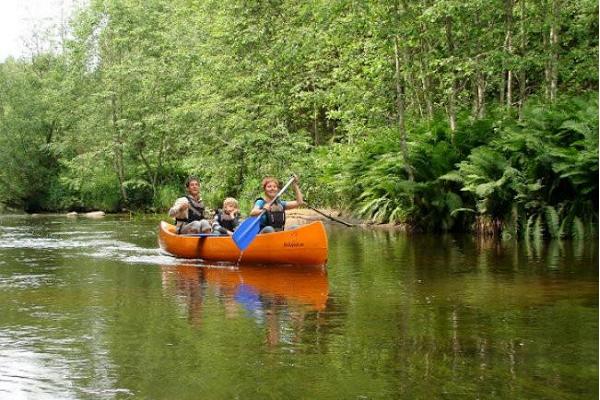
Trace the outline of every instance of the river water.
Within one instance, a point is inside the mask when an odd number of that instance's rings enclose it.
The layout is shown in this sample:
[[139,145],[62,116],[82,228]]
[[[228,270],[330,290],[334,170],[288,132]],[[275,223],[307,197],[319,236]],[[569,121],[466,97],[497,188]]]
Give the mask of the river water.
[[545,242],[484,242],[469,236],[417,236],[327,225],[330,248],[327,268],[297,268],[205,265],[162,255],[157,247],[157,220],[110,217],[99,220],[53,216],[0,216],[0,399],[19,399],[556,399],[590,399],[598,397],[598,240]]

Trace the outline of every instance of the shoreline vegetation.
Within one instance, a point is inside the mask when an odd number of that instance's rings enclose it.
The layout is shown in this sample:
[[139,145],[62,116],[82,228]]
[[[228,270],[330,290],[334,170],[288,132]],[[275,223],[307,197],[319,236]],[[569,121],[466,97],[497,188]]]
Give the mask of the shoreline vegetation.
[[234,1],[90,0],[72,19],[53,32],[39,33],[31,56],[0,62],[0,205],[6,209],[22,209],[29,213],[101,211],[163,214],[181,194],[186,176],[199,175],[205,204],[216,208],[227,196],[249,205],[260,195],[260,181],[266,174],[284,178],[296,172],[309,205],[340,211],[351,219],[413,232],[472,232],[477,236],[529,239],[587,238],[598,235],[598,2],[587,0],[569,1],[491,0],[482,9],[480,0],[440,0],[433,2],[357,2],[337,1],[255,3]]
[[[353,214],[339,210],[328,208],[322,208],[318,209],[319,213],[303,206],[300,208],[288,211],[286,221],[286,226],[301,225],[307,224],[316,221],[321,221],[327,224],[350,227],[375,229],[409,233],[423,233],[406,224],[396,223],[378,223],[368,219],[360,218]],[[13,215],[19,216],[24,215],[34,218],[39,217],[54,217],[100,219],[107,217],[148,218],[154,219],[157,221],[164,221],[171,222],[171,218],[165,213],[113,212],[96,211],[76,212],[58,212],[26,213],[21,210],[12,210],[8,213],[0,213],[0,216]],[[502,231],[490,229],[484,232],[482,229],[474,226],[471,233],[476,233],[480,238],[495,239],[497,238],[514,239],[510,236],[502,235]],[[497,222],[482,219],[475,222],[481,224],[493,224]],[[587,237],[598,237],[598,230],[591,230]],[[585,235],[572,237],[576,239],[585,239]],[[541,240],[542,236],[536,236],[535,239]],[[457,233],[470,233],[468,232],[454,232]],[[334,221],[337,219],[343,222]],[[247,215],[242,217],[247,218]]]

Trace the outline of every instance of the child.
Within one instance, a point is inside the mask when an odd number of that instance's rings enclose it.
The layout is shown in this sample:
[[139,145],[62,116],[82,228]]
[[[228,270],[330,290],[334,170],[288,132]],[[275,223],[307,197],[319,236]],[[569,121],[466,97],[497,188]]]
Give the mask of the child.
[[215,213],[212,225],[212,229],[214,233],[219,233],[228,235],[232,235],[234,230],[236,229],[240,222],[239,208],[237,200],[231,197],[225,199],[223,203],[223,208]]
[[264,191],[264,195],[262,199],[257,199],[253,208],[250,213],[250,216],[258,216],[264,208],[267,211],[262,214],[260,221],[260,233],[267,233],[284,230],[285,224],[285,210],[293,209],[303,204],[303,196],[298,185],[299,181],[298,177],[294,175],[293,187],[295,194],[295,200],[291,201],[284,201],[279,199],[270,205],[269,204],[275,197],[279,191],[279,181],[273,177],[265,177],[261,184]]

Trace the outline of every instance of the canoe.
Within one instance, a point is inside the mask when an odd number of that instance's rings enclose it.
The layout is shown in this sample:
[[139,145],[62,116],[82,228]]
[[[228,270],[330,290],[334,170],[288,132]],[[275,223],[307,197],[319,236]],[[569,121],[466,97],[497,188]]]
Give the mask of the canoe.
[[220,261],[249,264],[284,264],[307,265],[322,265],[326,263],[328,254],[328,242],[326,233],[322,222],[318,221],[307,224],[291,230],[257,235],[245,251],[241,253],[230,236],[207,236],[177,235],[175,226],[163,221],[159,228],[159,244],[162,250],[172,255],[180,258],[197,259],[212,261]]

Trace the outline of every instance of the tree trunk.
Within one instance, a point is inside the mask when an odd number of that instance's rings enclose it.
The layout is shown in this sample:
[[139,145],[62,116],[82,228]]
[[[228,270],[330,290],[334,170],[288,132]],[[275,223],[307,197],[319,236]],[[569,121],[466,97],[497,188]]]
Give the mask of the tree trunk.
[[479,70],[476,74],[474,80],[474,91],[473,110],[472,114],[475,118],[480,119],[485,115],[485,78],[483,73]]
[[[550,99],[550,87],[551,73],[550,69],[551,65],[549,58],[547,58],[545,62],[544,75],[545,82],[544,87],[544,92],[546,99]],[[543,46],[546,50],[548,47],[548,41],[546,36],[544,33],[543,44]]]
[[113,149],[114,157],[114,166],[118,178],[121,195],[125,204],[128,204],[129,200],[124,185],[125,181],[125,177],[123,155],[123,142],[121,133],[118,127],[117,106],[114,92],[111,97],[112,124],[114,145]]
[[[413,73],[410,73],[408,77],[409,82],[409,86],[413,89],[416,106],[420,119],[424,119],[423,118],[425,114],[424,112],[425,104],[425,95],[421,86],[418,78],[415,78]],[[413,55],[408,55],[409,59],[414,59]],[[413,70],[410,71],[413,72]]]
[[[509,62],[512,62],[513,52],[513,43],[512,45],[513,37],[513,9],[514,5],[513,0],[505,0],[506,16],[506,31],[505,46]],[[513,80],[513,73],[512,68],[508,67],[506,73],[506,105],[509,110],[512,106],[513,98],[512,92]]]
[[316,101],[313,101],[313,127],[314,133],[313,138],[313,142],[315,146],[319,145],[318,124],[318,111]]
[[[482,55],[480,43],[478,40],[475,44],[476,54],[475,60],[476,60],[475,70],[476,70],[472,83],[474,89],[473,98],[473,107],[472,114],[475,119],[480,119],[484,116],[485,98],[485,78],[480,65],[480,59]],[[475,23],[478,29],[482,28],[478,11],[475,16]]]
[[[519,88],[518,118],[520,120],[522,119],[523,109],[526,93],[527,78],[526,73],[526,67],[522,63],[520,67],[518,76]],[[520,17],[521,19],[520,28],[521,32],[520,33],[521,37],[520,44],[520,50],[521,58],[525,56],[527,49],[526,50],[527,42],[525,24],[526,15],[525,0],[521,0],[521,13]]]
[[504,104],[505,100],[506,76],[504,68],[501,72],[502,75],[501,80],[499,91],[499,101],[500,105]]
[[[450,92],[448,95],[447,103],[447,107],[446,107],[449,120],[450,129],[453,134],[456,129],[456,104],[455,106],[457,89],[456,84],[456,79],[454,70],[450,70],[450,75],[451,83]],[[449,56],[454,56],[454,42],[452,28],[452,17],[446,17],[446,21],[445,26],[448,46],[449,52]],[[452,138],[453,141],[453,135]]]
[[395,61],[395,73],[396,95],[396,103],[398,123],[398,129],[400,137],[401,150],[404,164],[404,168],[407,174],[409,181],[413,181],[414,177],[408,156],[407,139],[407,135],[405,125],[405,116],[404,93],[402,82],[400,69],[401,59],[397,35],[394,39]]
[[419,58],[420,64],[421,79],[421,83],[425,105],[427,118],[430,120],[433,120],[434,112],[432,96],[432,92],[430,78],[429,74],[426,67],[424,59],[429,52],[429,48],[428,44],[424,38],[425,32],[425,28],[421,23],[420,30],[420,49],[421,53]]
[[559,15],[559,11],[560,7],[559,0],[552,0],[551,7],[551,19],[549,39],[550,49],[550,56],[549,77],[550,81],[549,86],[549,92],[550,102],[555,102],[557,95],[558,73],[558,55]]

